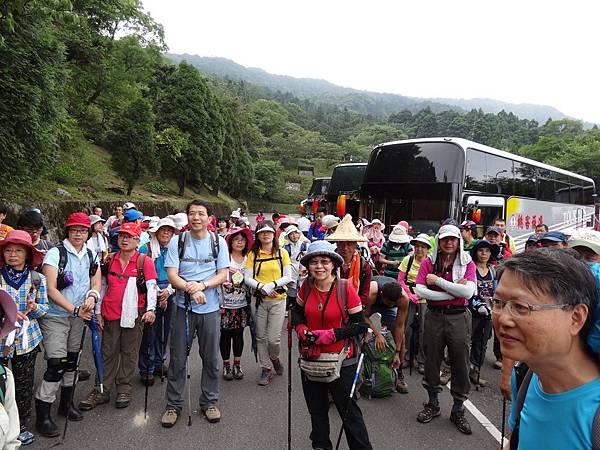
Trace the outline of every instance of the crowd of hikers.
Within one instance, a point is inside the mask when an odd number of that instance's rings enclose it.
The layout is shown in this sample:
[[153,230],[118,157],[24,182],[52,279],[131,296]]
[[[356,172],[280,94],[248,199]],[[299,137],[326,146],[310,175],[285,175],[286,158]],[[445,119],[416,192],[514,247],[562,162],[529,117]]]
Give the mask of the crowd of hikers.
[[[484,228],[474,222],[442,219],[436,234],[414,233],[409,223],[400,220],[387,234],[380,219],[339,218],[318,209],[312,222],[305,214],[297,220],[275,212],[270,219],[260,212],[253,227],[246,213],[238,208],[228,217],[215,217],[209,203],[193,199],[184,210],[165,217],[145,216],[131,201],[117,207],[107,220],[100,208],[72,213],[65,219],[62,241],[52,243],[39,209],[23,210],[13,227],[5,224],[6,208],[0,206],[0,419],[0,441],[5,449],[34,443],[33,429],[46,438],[60,435],[52,410],[60,390],[57,412],[66,422],[83,420],[83,413],[113,400],[116,408],[128,408],[136,379],[148,388],[159,377],[166,382],[165,408],[160,420],[163,427],[171,429],[186,409],[191,424],[190,349],[196,339],[201,363],[199,410],[209,423],[220,422],[219,381],[243,380],[244,329],[250,328],[251,348],[261,369],[257,384],[265,387],[287,370],[289,384],[293,330],[297,336],[302,388],[311,421],[310,439],[313,449],[332,449],[328,407],[333,403],[343,421],[335,449],[344,431],[350,450],[372,449],[358,400],[362,396],[377,397],[410,391],[403,371],[414,369],[423,375],[424,405],[415,420],[425,424],[441,415],[439,397],[448,381],[453,402],[449,417],[460,433],[473,433],[464,408],[472,385],[483,388],[489,382],[480,376],[491,336],[501,392],[511,402],[509,448],[600,449],[600,320],[597,299],[600,283],[600,232],[578,228],[569,235],[541,224],[518,252],[502,218]],[[94,388],[79,402],[73,401],[77,382],[93,375],[79,367],[87,330],[91,333],[96,370]],[[36,359],[41,350],[46,363],[41,383],[34,387]],[[282,335],[287,317],[288,369],[280,358]],[[35,404],[35,428],[29,424]]]

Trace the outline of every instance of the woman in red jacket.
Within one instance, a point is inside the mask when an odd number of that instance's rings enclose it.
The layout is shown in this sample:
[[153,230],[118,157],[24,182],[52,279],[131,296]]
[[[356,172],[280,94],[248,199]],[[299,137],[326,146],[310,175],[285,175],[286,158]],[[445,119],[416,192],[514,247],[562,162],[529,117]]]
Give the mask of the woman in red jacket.
[[372,450],[361,410],[353,399],[349,402],[348,398],[357,366],[359,350],[356,345],[356,338],[367,330],[362,305],[354,286],[346,280],[339,280],[336,275],[337,269],[343,262],[341,256],[336,253],[333,245],[325,241],[317,241],[310,245],[307,254],[301,259],[301,264],[309,269],[309,276],[299,289],[297,303],[293,311],[293,320],[299,340],[303,362],[310,362],[327,355],[343,361],[339,370],[339,377],[331,380],[316,380],[305,366],[302,370],[302,383],[305,399],[311,418],[312,430],[310,435],[313,449],[332,449],[332,444],[329,437],[329,405],[328,392],[332,396],[339,414],[343,418],[345,411],[344,429],[350,450]]

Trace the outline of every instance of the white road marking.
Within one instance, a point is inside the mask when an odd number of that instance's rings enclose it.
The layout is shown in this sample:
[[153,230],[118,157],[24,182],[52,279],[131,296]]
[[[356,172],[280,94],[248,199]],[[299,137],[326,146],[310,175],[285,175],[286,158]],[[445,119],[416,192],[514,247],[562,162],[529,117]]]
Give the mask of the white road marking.
[[[490,434],[498,443],[501,443],[502,438],[501,433],[489,419],[469,400],[468,400],[463,403],[466,408],[476,419]],[[508,440],[505,436],[504,441],[504,445],[508,444]],[[445,386],[450,390],[451,383],[449,383]]]

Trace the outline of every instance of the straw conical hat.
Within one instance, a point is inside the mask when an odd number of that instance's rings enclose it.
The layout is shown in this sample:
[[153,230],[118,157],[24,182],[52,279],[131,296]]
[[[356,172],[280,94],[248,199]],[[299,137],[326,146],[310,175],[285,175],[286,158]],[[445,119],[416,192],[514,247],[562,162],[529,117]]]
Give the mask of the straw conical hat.
[[356,228],[352,221],[352,215],[346,214],[342,220],[336,228],[335,232],[325,238],[328,241],[338,242],[342,241],[355,242],[366,242],[367,238],[359,233]]

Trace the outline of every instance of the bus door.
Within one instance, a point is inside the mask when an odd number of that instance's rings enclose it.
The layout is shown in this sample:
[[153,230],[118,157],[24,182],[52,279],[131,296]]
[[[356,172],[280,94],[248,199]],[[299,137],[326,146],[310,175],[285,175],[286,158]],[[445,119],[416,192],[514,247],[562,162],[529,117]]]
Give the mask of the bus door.
[[478,237],[482,237],[485,233],[485,229],[489,226],[493,225],[495,220],[499,218],[504,219],[505,217],[505,199],[501,197],[478,196],[474,195],[466,197],[465,207],[466,215],[466,220],[473,220],[477,225]]

